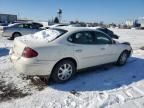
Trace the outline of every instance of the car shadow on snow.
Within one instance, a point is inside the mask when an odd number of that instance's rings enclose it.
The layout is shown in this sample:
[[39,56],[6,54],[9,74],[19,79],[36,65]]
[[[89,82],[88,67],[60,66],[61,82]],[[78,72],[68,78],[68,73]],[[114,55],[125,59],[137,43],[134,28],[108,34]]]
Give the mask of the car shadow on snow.
[[137,58],[133,57],[131,57],[128,61],[128,62],[125,66],[119,67],[116,66],[111,64],[112,65],[109,65],[98,67],[93,68],[85,70],[77,74],[75,78],[74,78],[70,81],[67,82],[63,84],[55,84],[51,85],[52,88],[63,91],[76,91],[80,92],[87,91],[99,91],[110,90],[122,87],[122,86],[131,84],[135,82],[137,82],[143,79],[144,79],[144,59]]
[[5,56],[9,54],[9,49],[5,48],[0,48],[0,57]]

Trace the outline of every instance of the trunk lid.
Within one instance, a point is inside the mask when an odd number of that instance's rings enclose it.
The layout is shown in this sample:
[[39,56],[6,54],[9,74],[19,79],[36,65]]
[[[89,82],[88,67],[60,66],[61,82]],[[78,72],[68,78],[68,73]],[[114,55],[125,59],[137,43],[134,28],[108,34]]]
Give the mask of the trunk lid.
[[34,34],[31,34],[20,37],[15,38],[13,48],[11,54],[12,52],[15,56],[19,57],[22,56],[23,51],[25,47],[29,47],[35,50],[35,49],[39,49],[38,48],[46,46],[56,38],[63,33],[62,31],[54,30],[43,30]]
[[48,42],[44,40],[39,40],[32,37],[32,34],[28,35],[20,37],[15,38],[12,50],[11,49],[10,54],[13,54],[18,57],[21,57],[25,47],[29,47],[33,49],[35,49],[35,48],[43,46],[48,45]]

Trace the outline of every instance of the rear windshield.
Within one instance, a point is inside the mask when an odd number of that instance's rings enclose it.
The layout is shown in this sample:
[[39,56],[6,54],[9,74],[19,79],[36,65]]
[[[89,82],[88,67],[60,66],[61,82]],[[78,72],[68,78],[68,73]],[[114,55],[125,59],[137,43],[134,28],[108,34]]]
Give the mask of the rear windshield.
[[52,41],[56,39],[67,32],[66,30],[58,29],[51,28],[53,29],[49,29],[38,32],[33,35],[34,38],[41,40],[46,40],[50,42],[51,41]]

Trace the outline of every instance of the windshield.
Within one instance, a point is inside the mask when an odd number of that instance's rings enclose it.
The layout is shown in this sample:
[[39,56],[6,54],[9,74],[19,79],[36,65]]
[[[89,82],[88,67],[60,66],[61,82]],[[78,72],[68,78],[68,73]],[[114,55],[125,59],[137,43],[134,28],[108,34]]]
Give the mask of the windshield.
[[59,37],[65,33],[66,33],[66,31],[61,29],[48,29],[46,30],[45,30],[38,32],[33,35],[33,38],[40,40],[43,40],[52,41]]

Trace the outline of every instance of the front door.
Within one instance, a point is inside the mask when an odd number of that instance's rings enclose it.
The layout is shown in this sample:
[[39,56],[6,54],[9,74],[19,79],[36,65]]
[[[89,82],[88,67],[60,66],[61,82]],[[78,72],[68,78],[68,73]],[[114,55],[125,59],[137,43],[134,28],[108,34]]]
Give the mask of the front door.
[[84,68],[99,65],[115,61],[114,59],[115,57],[116,51],[116,47],[113,43],[112,39],[105,34],[101,32],[89,31],[83,31],[76,33],[70,36],[68,39],[73,45],[74,49],[74,55],[77,59],[79,63],[79,68]]
[[84,31],[76,33],[71,36],[70,35],[69,41],[73,44],[74,50],[74,55],[77,59],[79,63],[79,68],[83,68],[99,65],[104,63],[105,57],[106,55],[107,57],[107,51],[109,48],[108,46],[102,45],[97,45],[95,41],[96,36],[94,31]]

